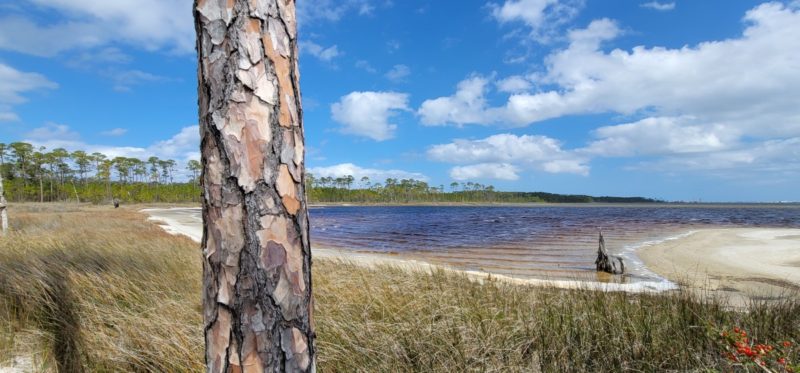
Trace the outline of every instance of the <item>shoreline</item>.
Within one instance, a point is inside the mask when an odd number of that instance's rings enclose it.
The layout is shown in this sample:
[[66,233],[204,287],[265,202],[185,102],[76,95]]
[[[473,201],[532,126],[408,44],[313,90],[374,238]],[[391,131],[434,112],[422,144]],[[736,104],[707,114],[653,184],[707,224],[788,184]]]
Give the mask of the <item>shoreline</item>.
[[[312,251],[314,257],[332,260],[338,260],[370,268],[374,268],[385,265],[397,267],[412,271],[434,271],[441,270],[465,275],[472,280],[482,282],[490,279],[513,284],[570,289],[597,290],[614,292],[619,291],[632,293],[659,292],[678,290],[677,285],[669,281],[644,281],[628,283],[622,283],[559,279],[546,279],[522,278],[480,271],[460,269],[445,265],[430,263],[422,260],[403,258],[398,258],[388,254],[360,252],[332,248],[314,247]],[[184,208],[163,209],[147,208],[138,211],[148,215],[148,221],[154,222],[168,233],[174,235],[183,235],[198,243],[202,240],[201,222],[186,213],[176,214],[179,210],[192,210]]]
[[[749,299],[769,299],[788,292],[800,292],[800,229],[782,228],[714,228],[689,231],[657,242],[645,242],[631,249],[628,253],[634,255],[648,270],[662,277],[664,281],[646,281],[630,283],[618,283],[577,280],[521,278],[473,270],[465,270],[408,258],[398,258],[389,254],[357,252],[333,248],[313,247],[315,257],[348,262],[373,268],[382,265],[389,265],[411,270],[443,270],[463,274],[476,281],[491,279],[520,285],[547,286],[569,289],[587,289],[608,291],[643,292],[660,292],[683,289],[708,295],[728,297],[741,305]],[[199,243],[202,237],[202,221],[190,213],[198,209],[176,208],[149,208],[140,210],[171,235],[183,235]],[[744,263],[735,266],[729,263]]]
[[419,202],[397,203],[375,203],[353,202],[316,202],[307,204],[309,208],[333,207],[397,207],[412,206],[435,207],[624,207],[638,207],[681,208],[724,208],[728,207],[747,208],[761,208],[765,207],[776,208],[791,208],[800,209],[800,203],[754,202],[748,202],[736,203],[732,202],[706,203],[657,202],[632,202],[628,203],[614,202],[587,202],[583,203],[569,202],[448,202]]
[[800,294],[800,229],[786,228],[714,228],[693,231],[681,237],[640,248],[636,253],[648,269],[690,290],[702,292],[708,295],[731,298],[735,300],[744,301],[748,299],[775,299],[785,295]]

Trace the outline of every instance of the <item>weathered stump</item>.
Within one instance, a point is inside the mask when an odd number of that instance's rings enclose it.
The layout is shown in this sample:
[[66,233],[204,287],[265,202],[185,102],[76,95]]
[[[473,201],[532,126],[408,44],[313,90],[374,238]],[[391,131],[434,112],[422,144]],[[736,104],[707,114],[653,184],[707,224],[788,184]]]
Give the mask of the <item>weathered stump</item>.
[[602,232],[599,232],[599,238],[598,255],[595,262],[597,272],[604,272],[612,274],[624,274],[624,266],[623,259],[618,256],[613,256],[609,255],[605,247],[604,236],[603,238]]

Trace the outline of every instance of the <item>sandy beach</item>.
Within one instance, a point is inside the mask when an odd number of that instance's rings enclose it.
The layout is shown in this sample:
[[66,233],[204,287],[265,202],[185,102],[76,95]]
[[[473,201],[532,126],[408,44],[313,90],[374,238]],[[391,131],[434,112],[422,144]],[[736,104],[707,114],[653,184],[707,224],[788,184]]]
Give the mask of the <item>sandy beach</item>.
[[[480,281],[489,278],[520,284],[632,292],[657,292],[677,289],[677,283],[689,289],[710,291],[717,294],[735,297],[768,297],[800,289],[800,229],[733,228],[700,230],[673,240],[669,240],[643,248],[637,253],[649,269],[670,280],[661,282],[612,283],[564,280],[546,280],[519,278],[476,271],[466,271],[413,259],[401,258],[385,254],[356,252],[336,249],[313,247],[315,258],[322,258],[347,261],[367,266],[391,265],[413,270],[426,270],[439,269],[464,273],[473,279]],[[202,236],[202,222],[198,217],[198,209],[186,208],[168,209],[146,209],[141,211],[150,216],[150,220],[159,224],[168,232],[187,236],[199,243]]]
[[784,295],[797,295],[800,290],[800,229],[748,228],[730,228],[700,230],[686,236],[641,249],[638,254],[648,268],[659,274],[688,288],[704,291],[716,295],[739,298],[767,299]]

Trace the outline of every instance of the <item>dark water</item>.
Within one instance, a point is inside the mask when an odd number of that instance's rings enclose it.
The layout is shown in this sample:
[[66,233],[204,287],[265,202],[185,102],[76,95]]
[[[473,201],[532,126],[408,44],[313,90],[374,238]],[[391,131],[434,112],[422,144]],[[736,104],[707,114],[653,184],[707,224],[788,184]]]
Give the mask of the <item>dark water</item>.
[[436,206],[368,207],[320,207],[311,209],[311,234],[315,245],[360,251],[392,253],[402,257],[416,258],[464,269],[479,270],[521,277],[595,280],[594,263],[598,228],[602,228],[609,250],[625,257],[631,272],[625,281],[646,281],[658,278],[645,269],[634,253],[638,247],[678,236],[697,229],[719,227],[785,227],[800,228],[800,206],[633,206],[536,206],[448,207]]

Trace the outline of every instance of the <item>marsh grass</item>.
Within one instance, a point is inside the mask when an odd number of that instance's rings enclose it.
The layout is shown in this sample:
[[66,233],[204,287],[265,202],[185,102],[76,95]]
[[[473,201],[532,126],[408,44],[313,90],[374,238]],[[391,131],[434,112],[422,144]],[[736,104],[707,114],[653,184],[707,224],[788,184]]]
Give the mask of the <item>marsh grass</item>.
[[[782,301],[754,302],[745,310],[733,311],[721,300],[703,299],[683,292],[666,295],[636,295],[578,290],[543,289],[486,280],[482,285],[454,272],[412,272],[387,266],[368,268],[341,261],[315,260],[314,272],[319,371],[451,372],[456,371],[620,371],[713,370],[728,368],[710,331],[713,326],[740,326],[760,341],[800,340],[800,301],[793,295]],[[203,370],[203,344],[200,308],[200,251],[191,240],[168,235],[133,210],[113,210],[98,206],[12,205],[14,233],[0,241],[0,361],[30,355],[39,371],[111,371],[194,372]]]

